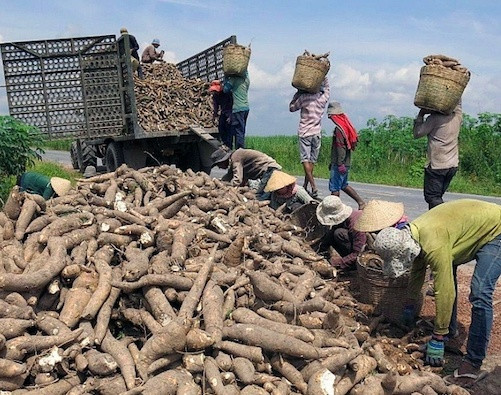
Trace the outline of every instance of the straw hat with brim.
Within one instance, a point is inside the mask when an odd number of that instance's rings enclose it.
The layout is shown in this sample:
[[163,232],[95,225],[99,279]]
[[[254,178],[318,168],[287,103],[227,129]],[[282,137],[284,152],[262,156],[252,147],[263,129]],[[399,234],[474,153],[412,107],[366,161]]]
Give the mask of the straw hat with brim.
[[51,186],[58,196],[63,196],[67,194],[71,188],[71,183],[69,180],[57,177],[52,177],[50,181]]
[[214,166],[225,161],[229,159],[232,153],[232,151],[231,150],[227,151],[220,148],[218,149],[212,153],[211,157],[212,163],[213,161],[212,166]]
[[378,231],[386,227],[392,226],[400,220],[404,214],[404,207],[403,203],[398,203],[379,200],[372,200],[367,203],[354,227],[355,231],[372,232]]
[[275,169],[270,177],[264,189],[264,192],[271,192],[276,191],[284,187],[296,182],[296,178],[284,172]]
[[331,102],[328,104],[327,113],[329,115],[336,115],[343,114],[344,112],[339,102]]
[[330,226],[338,225],[344,221],[350,216],[352,212],[352,208],[342,203],[339,197],[333,195],[329,195],[323,199],[321,203],[317,206],[316,213],[318,221],[323,225]]

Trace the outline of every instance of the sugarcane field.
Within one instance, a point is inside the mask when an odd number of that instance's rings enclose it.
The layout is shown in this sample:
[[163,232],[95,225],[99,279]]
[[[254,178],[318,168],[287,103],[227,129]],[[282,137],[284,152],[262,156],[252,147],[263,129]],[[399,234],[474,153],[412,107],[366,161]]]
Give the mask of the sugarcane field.
[[327,2],[204,2],[197,0],[151,0],[140,2],[65,1],[4,4],[0,37],[0,395],[501,395],[501,130],[499,65],[492,53],[501,36],[495,17],[501,9],[494,1],[473,5],[425,1],[418,5],[398,2],[349,4]]

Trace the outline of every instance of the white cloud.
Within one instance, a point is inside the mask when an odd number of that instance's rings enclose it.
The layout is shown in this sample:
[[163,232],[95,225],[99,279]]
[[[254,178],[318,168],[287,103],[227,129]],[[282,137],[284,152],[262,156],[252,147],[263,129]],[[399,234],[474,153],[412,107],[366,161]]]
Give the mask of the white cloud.
[[254,90],[264,90],[283,89],[290,86],[294,71],[294,67],[292,63],[285,63],[276,73],[270,73],[263,70],[254,63],[250,61],[249,68],[249,73],[251,80],[251,85]]

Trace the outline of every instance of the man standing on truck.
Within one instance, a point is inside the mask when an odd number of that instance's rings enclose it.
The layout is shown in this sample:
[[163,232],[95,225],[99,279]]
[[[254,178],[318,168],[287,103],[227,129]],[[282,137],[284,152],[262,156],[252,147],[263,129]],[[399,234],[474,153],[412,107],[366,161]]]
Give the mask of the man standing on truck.
[[134,35],[129,34],[127,28],[123,27],[120,29],[121,37],[117,40],[123,40],[125,35],[129,35],[129,39],[130,49],[131,53],[130,53],[133,60],[133,68],[137,69],[138,75],[140,79],[144,79],[144,76],[139,57],[138,53],[139,47],[138,43]]
[[154,63],[155,61],[164,62],[163,58],[164,52],[162,49],[159,53],[155,50],[160,46],[160,42],[159,39],[155,38],[156,39],[153,39],[151,44],[146,47],[143,52],[141,58],[142,63]]
[[288,109],[292,112],[300,110],[300,119],[298,131],[300,155],[300,159],[304,169],[305,177],[303,187],[307,190],[309,184],[311,184],[311,195],[314,199],[318,197],[318,190],[313,175],[314,167],[318,159],[321,143],[321,119],[326,105],[329,99],[330,92],[328,80],[326,77],[322,83],[319,93],[310,93],[298,90],[293,97]]
[[232,107],[233,101],[231,93],[224,93],[220,80],[213,80],[210,85],[209,90],[212,94],[213,104],[213,120],[218,122],[218,129],[221,141],[225,145],[230,148],[232,143],[231,132]]
[[224,78],[223,93],[231,92],[233,99],[230,142],[229,148],[233,150],[233,138],[235,141],[235,149],[245,148],[245,136],[246,122],[248,117],[249,111],[248,93],[250,82],[247,70],[243,76],[228,76]]
[[223,169],[228,169],[227,173],[222,177],[222,181],[230,182],[234,186],[243,186],[247,184],[248,180],[260,180],[256,193],[258,200],[267,200],[271,197],[271,192],[263,192],[273,172],[282,168],[273,158],[257,150],[247,149],[240,148],[234,151],[221,147],[215,151],[211,156],[213,163],[212,167],[217,166]]

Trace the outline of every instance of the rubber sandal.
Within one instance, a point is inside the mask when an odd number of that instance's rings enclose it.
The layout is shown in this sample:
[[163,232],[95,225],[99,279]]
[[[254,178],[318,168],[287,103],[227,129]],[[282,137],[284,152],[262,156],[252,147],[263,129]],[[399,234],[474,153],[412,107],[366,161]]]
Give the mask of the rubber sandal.
[[318,197],[318,189],[314,190],[312,190],[310,194],[310,195],[313,199],[317,199]]
[[[453,374],[444,377],[444,381],[449,384],[454,384],[459,385],[465,388],[471,387],[476,383],[485,378],[488,374],[488,372],[484,370],[480,370],[478,374],[469,373],[461,374],[458,373],[458,369],[456,369]],[[467,379],[465,378],[474,380],[469,383],[458,382],[457,379]]]

